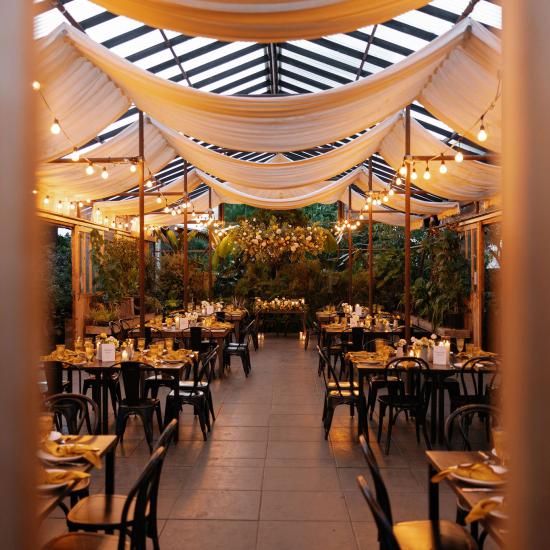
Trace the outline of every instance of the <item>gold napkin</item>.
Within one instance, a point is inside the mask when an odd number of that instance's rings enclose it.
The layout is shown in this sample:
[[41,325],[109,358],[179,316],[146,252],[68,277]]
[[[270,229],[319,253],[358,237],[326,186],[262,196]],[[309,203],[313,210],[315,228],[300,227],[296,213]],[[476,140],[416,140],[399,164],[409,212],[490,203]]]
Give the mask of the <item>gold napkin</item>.
[[99,469],[103,468],[100,458],[97,453],[98,449],[94,446],[79,443],[62,445],[49,441],[45,441],[44,444],[44,448],[47,452],[56,457],[67,457],[71,456],[83,458]]
[[222,329],[230,329],[234,326],[230,323],[224,322],[213,322],[210,326],[205,328]]
[[431,481],[434,483],[438,483],[450,475],[453,474],[479,481],[497,482],[505,480],[504,476],[495,472],[490,466],[484,463],[473,463],[471,464],[464,464],[450,467],[441,471],[432,477]]
[[39,482],[41,484],[46,484],[51,485],[71,482],[72,481],[85,479],[90,477],[90,474],[88,473],[76,470],[58,470],[54,471],[50,470],[43,470],[40,475]]
[[465,519],[466,523],[471,523],[479,520],[484,518],[488,515],[494,510],[501,508],[503,508],[503,500],[490,497],[479,501],[471,510],[468,514]]

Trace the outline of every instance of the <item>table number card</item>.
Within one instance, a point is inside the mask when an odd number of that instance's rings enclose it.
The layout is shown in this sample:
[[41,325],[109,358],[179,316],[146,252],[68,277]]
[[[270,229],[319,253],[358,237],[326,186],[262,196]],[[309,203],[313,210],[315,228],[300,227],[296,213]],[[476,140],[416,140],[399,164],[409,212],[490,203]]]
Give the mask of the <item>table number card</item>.
[[207,305],[206,308],[206,314],[208,315],[212,315],[214,312],[214,306],[212,305]]
[[448,365],[450,357],[449,350],[449,346],[442,346],[438,345],[433,348],[433,363],[436,365]]
[[99,344],[99,355],[98,359],[101,361],[115,361],[115,357],[116,351],[114,344]]
[[182,330],[188,328],[189,326],[189,319],[186,317],[181,317],[179,320],[179,324],[178,329]]

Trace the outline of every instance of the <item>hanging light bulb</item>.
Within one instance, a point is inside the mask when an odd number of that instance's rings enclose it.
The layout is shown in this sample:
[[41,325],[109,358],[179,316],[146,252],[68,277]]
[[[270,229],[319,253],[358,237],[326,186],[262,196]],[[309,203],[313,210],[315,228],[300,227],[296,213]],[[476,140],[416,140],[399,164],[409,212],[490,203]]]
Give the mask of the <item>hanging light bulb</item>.
[[130,171],[131,173],[135,173],[137,171],[137,167],[135,163],[132,162],[130,165]]
[[36,189],[33,189],[32,192],[32,194],[36,195],[38,192]]
[[72,202],[70,202],[69,207],[70,210],[75,210],[75,208],[76,208],[74,203]]
[[44,205],[48,205],[49,203],[49,199],[50,201],[48,194],[43,200]]
[[118,225],[118,229],[122,229],[122,223],[119,222]]
[[109,176],[109,174],[106,167],[103,167],[103,169],[101,175],[102,179],[107,180]]
[[92,175],[94,174],[95,170],[93,164],[90,162],[89,162],[85,170],[86,174],[91,176]]
[[171,214],[172,216],[176,216],[176,211],[173,209],[172,208]]
[[444,159],[443,158],[439,167],[439,172],[442,174],[446,174],[448,171],[446,164]]
[[482,115],[481,120],[480,129],[477,135],[478,141],[483,142],[487,141],[488,136],[484,124],[484,120]]
[[364,218],[363,214],[361,213],[359,217],[360,220],[363,220]]
[[383,202],[387,203],[389,199],[388,196],[389,195],[384,195],[383,198]]
[[178,207],[177,212],[177,213],[179,216],[182,212],[180,207]]
[[62,202],[60,201],[62,200],[58,200],[57,204],[56,205],[56,209],[58,210],[62,210],[63,206]]
[[60,134],[61,130],[61,128],[57,119],[54,119],[54,121],[50,127],[50,130],[52,134],[56,135]]
[[166,213],[169,213],[170,211],[170,209],[168,205],[166,204],[163,210],[165,214]]
[[372,198],[369,194],[366,199],[366,201],[369,205],[372,201]]
[[32,89],[36,91],[39,91],[41,89],[41,85],[39,81],[36,80],[32,82]]
[[150,188],[153,186],[153,182],[150,180],[148,180],[145,185],[145,187]]
[[395,193],[394,189],[390,187],[390,188],[388,192],[389,196],[393,196]]
[[159,195],[156,199],[156,203],[159,204],[161,204],[162,203],[162,199]]
[[78,207],[81,208],[84,206],[83,202],[81,201],[78,202]]
[[402,179],[398,176],[395,181],[396,185],[401,185],[402,183]]
[[104,219],[104,224],[107,225],[108,225],[109,221],[109,219],[110,218],[106,217]]
[[424,172],[423,177],[425,180],[429,180],[431,177],[430,171],[429,169],[429,165],[427,161],[426,163],[426,167]]
[[459,163],[463,162],[464,158],[463,154],[460,149],[459,149],[455,155],[455,160],[458,164]]
[[407,169],[404,161],[399,170],[399,174],[402,176],[405,176],[407,172]]
[[89,197],[87,200],[86,198],[86,203],[89,204],[91,203],[91,199]]
[[415,181],[418,177],[418,175],[416,171],[416,168],[413,162],[413,167],[411,175],[411,180]]
[[70,157],[73,162],[78,162],[80,159],[80,154],[77,148],[75,147],[74,147]]

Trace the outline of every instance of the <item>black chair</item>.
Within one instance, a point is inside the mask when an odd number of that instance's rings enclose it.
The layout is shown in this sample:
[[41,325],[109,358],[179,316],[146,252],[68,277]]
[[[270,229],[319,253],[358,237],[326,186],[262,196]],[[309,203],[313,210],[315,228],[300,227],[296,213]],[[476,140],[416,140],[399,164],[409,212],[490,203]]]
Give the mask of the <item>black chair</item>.
[[[135,361],[120,362],[121,378],[122,384],[124,388],[124,397],[119,404],[116,420],[116,434],[122,443],[128,417],[133,414],[139,416],[142,421],[147,442],[150,450],[152,451],[153,431],[153,413],[157,411],[157,419],[161,419],[160,410],[160,400],[152,398],[147,398],[144,394],[141,381],[143,373],[151,370],[150,365]],[[162,423],[159,421],[159,429],[162,430]]]
[[223,311],[219,311],[215,313],[215,317],[217,322],[225,322],[226,316],[225,312]]
[[91,374],[83,381],[82,392],[85,396],[89,390],[92,390],[92,397],[98,402],[104,385],[107,385],[114,414],[117,415],[117,407],[121,397],[118,372],[113,370],[113,373]]
[[[332,422],[334,411],[337,406],[346,404],[350,406],[350,415],[354,416],[355,407],[361,410],[359,400],[363,398],[360,394],[356,383],[354,382],[352,388],[349,381],[340,381],[337,377],[330,360],[322,349],[318,347],[318,353],[323,366],[321,370],[325,385],[325,395],[322,419],[324,423],[325,437],[327,440]],[[326,371],[331,375],[329,376]]]
[[114,321],[110,321],[109,324],[111,335],[112,336],[118,340],[119,342],[123,342],[125,339],[125,334],[122,327],[121,322]]
[[212,332],[209,328],[196,326],[194,327],[190,327],[190,337],[187,343],[190,349],[201,354],[206,352],[212,349],[216,345],[213,336]]
[[376,499],[372,494],[364,476],[358,476],[357,480],[361,490],[374,517],[377,526],[381,550],[399,550],[403,549],[428,550],[435,548],[442,550],[477,550],[477,544],[470,534],[462,527],[453,522],[442,520],[434,524],[429,520],[393,522],[390,499],[384,482],[373,455],[369,448],[361,445],[375,487]]
[[471,404],[485,404],[489,405],[491,397],[483,383],[483,378],[485,374],[499,368],[499,361],[495,358],[482,356],[468,359],[462,366],[457,374],[457,378],[448,378],[444,380],[444,387],[448,391],[450,400],[450,408],[451,412],[460,407]]
[[223,351],[224,357],[224,367],[230,367],[231,363],[231,357],[236,356],[240,358],[242,363],[243,368],[246,378],[250,374],[251,370],[250,350],[249,346],[252,341],[252,335],[256,322],[254,318],[245,328],[242,334],[243,339],[242,343],[236,343],[232,342],[227,345]]
[[55,395],[61,393],[70,391],[70,382],[64,374],[71,365],[62,361],[44,361],[43,366],[45,378],[45,390],[44,395],[47,396]]
[[[196,415],[198,416],[204,441],[207,441],[207,430],[210,431],[209,407],[206,390],[200,387],[200,383],[204,381],[211,364],[217,354],[217,348],[214,349],[203,355],[200,360],[200,370],[195,366],[193,374],[193,382],[191,387],[181,386],[169,393],[166,399],[165,412],[165,422],[169,423],[172,419],[177,418],[184,405],[188,405],[193,406]],[[178,435],[176,431],[175,440],[178,441]]]
[[[420,442],[420,427],[427,447],[431,449],[426,427],[426,415],[430,394],[431,382],[428,378],[429,366],[423,359],[414,357],[403,357],[390,360],[385,367],[383,376],[389,393],[378,397],[379,406],[378,435],[377,439],[380,444],[386,410],[389,409],[389,415],[385,453],[389,454],[393,426],[401,412],[409,413],[414,416],[417,442]],[[405,393],[398,384],[388,383],[390,378],[403,366],[406,371]],[[402,378],[399,372],[397,377]]]
[[[158,489],[163,464],[166,454],[166,447],[162,446],[153,452],[137,481],[127,496],[117,495],[95,494],[78,502],[70,511],[67,520],[70,533],[52,540],[44,547],[50,550],[79,549],[118,549],[129,548],[137,550],[145,550],[147,536],[152,539],[154,549],[159,550],[158,531],[156,527]],[[98,535],[97,530],[111,533],[116,530],[120,532],[119,537],[111,535]],[[126,539],[129,535],[131,545],[127,544]],[[74,533],[80,530],[86,533]]]

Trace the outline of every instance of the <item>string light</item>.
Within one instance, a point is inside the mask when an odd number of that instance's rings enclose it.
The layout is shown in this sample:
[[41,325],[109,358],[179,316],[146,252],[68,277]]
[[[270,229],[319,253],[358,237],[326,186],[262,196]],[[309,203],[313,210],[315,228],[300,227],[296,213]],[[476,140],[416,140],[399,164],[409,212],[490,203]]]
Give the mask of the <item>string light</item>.
[[395,193],[394,189],[390,187],[390,188],[388,192],[389,196],[393,196]]
[[32,89],[36,91],[39,91],[41,89],[41,85],[39,81],[36,80],[32,82]]
[[52,134],[56,135],[60,134],[61,130],[61,128],[57,119],[54,119],[54,121],[50,127],[50,130]]
[[81,201],[78,202],[78,207],[81,208],[84,206],[83,202]]
[[44,205],[48,205],[49,203],[49,199],[50,201],[48,194],[43,200]]
[[62,200],[58,200],[57,204],[56,205],[56,209],[58,210],[62,210],[63,206],[62,202],[60,201]]
[[150,180],[148,180],[145,185],[145,187],[150,188],[153,186],[153,182]]
[[383,202],[386,203],[387,203],[389,199],[387,195],[384,195],[383,198]]
[[137,171],[137,167],[135,163],[132,162],[130,165],[130,171],[131,173],[135,173]]
[[484,116],[481,117],[481,122],[479,131],[477,135],[478,141],[483,142],[487,141],[488,136],[484,124]]
[[70,202],[69,205],[69,209],[71,210],[75,210],[75,208],[76,208],[74,203],[72,202]]
[[159,204],[161,204],[162,203],[162,199],[159,195],[156,199],[156,203]]
[[402,183],[402,179],[398,176],[395,181],[396,185],[401,185]]
[[418,177],[418,173],[417,175],[415,164],[413,162],[413,166],[411,176],[411,180],[415,181]]
[[75,147],[72,152],[70,157],[73,162],[78,162],[80,159],[80,154],[77,148]]
[[170,211],[170,209],[167,203],[166,204],[163,210],[165,213],[169,213]]
[[103,167],[101,175],[102,179],[107,180],[109,176],[109,174],[106,167]]
[[399,170],[399,174],[402,176],[405,176],[407,172],[407,168],[406,167],[405,162],[403,162]]
[[463,154],[460,149],[458,149],[456,154],[455,155],[455,160],[458,164],[459,163],[463,162],[464,158]]
[[85,170],[86,174],[90,176],[94,174],[95,170],[93,164],[90,162],[89,162]]
[[446,174],[448,171],[446,164],[444,159],[442,159],[439,168],[439,172],[442,174]]
[[425,180],[429,180],[431,177],[430,171],[429,169],[429,165],[427,161],[426,163],[426,167],[424,172],[423,177]]
[[33,189],[32,192],[32,194],[36,195],[38,192],[36,189]]
[[90,204],[91,203],[91,199],[89,197],[87,200],[86,198],[86,203]]
[[171,214],[172,216],[176,216],[176,211],[173,209],[172,208]]

